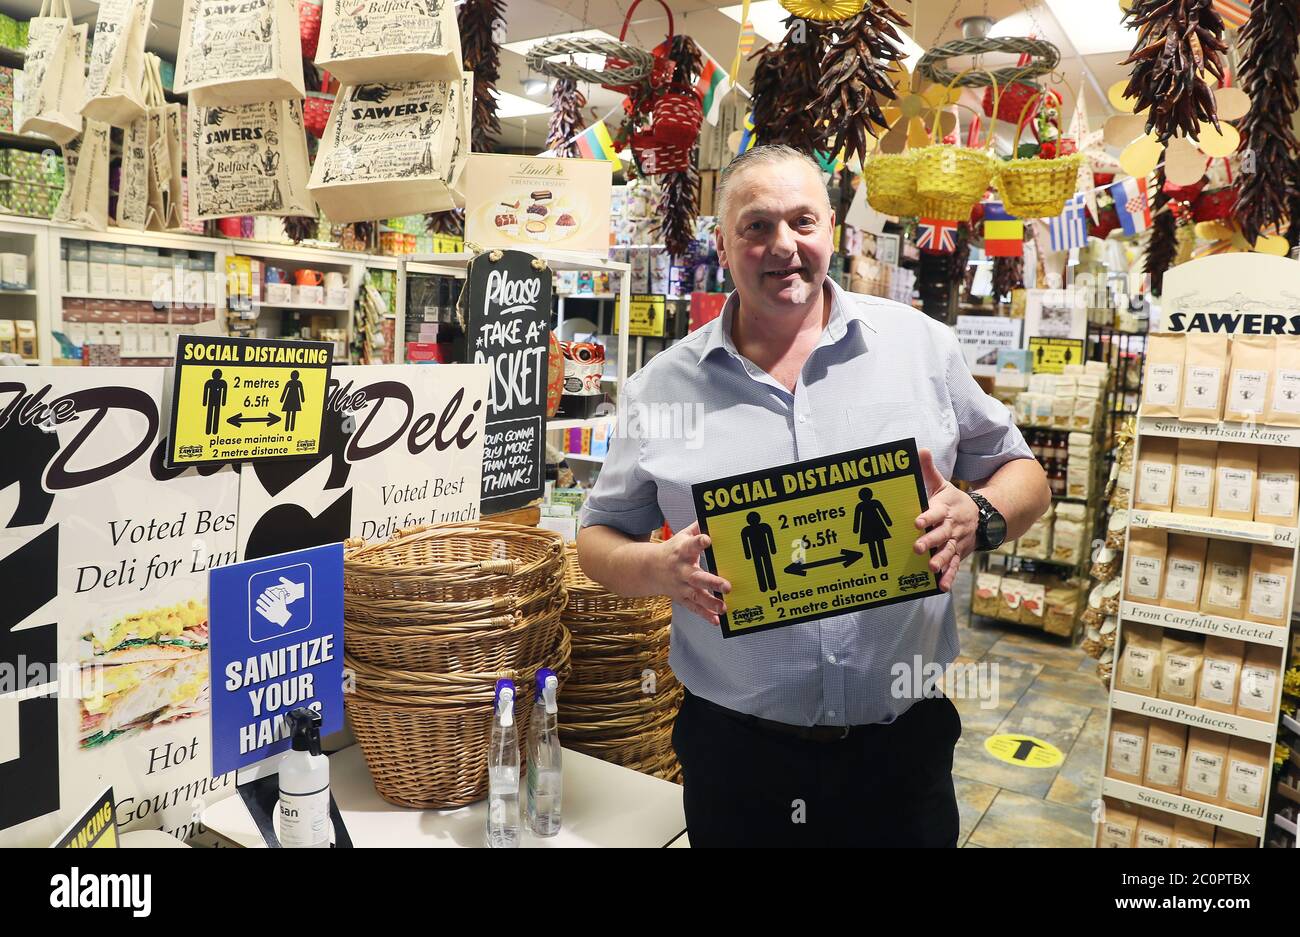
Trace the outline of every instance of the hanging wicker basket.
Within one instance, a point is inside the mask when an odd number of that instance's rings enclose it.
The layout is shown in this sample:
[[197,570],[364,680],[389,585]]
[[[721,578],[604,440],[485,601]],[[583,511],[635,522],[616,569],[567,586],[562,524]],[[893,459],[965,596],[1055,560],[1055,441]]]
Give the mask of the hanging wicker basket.
[[652,106],[653,114],[652,134],[656,142],[673,147],[691,147],[698,137],[703,119],[702,102],[699,93],[694,89],[680,84],[674,86],[655,99]]
[[[673,13],[664,0],[658,0],[668,19],[667,38],[660,47],[664,53],[643,53],[652,59],[644,78],[652,91],[658,91],[666,88],[672,80],[677,65],[667,56],[667,51],[671,46],[674,33]],[[631,64],[630,60],[621,53],[607,55],[605,66],[606,75],[621,71]],[[639,82],[624,81],[604,82],[604,88],[632,97],[637,91]],[[619,36],[619,43],[626,49],[633,49],[625,41],[633,13],[642,0],[634,0],[627,10]]]
[[863,181],[866,186],[866,200],[876,210],[889,215],[902,216],[917,215],[919,206],[916,189],[916,169],[915,150],[896,154],[875,153],[868,157],[863,168]]
[[[1036,157],[1014,158],[997,167],[997,184],[1005,210],[1016,218],[1027,219],[1056,217],[1062,213],[1066,203],[1077,191],[1078,171],[1084,155],[1078,153],[1046,159]],[[1011,152],[1017,152],[1029,109],[1049,93],[1044,91],[1023,104]]]
[[[931,144],[916,151],[916,190],[918,201],[918,214],[922,217],[958,222],[968,220],[974,206],[981,201],[996,170],[995,160],[990,151],[993,143],[993,132],[991,121],[984,147],[964,147],[937,142],[941,120],[934,119],[931,129]],[[948,84],[950,88],[957,87],[972,69],[955,76]],[[999,96],[999,87],[995,78],[990,77],[995,97],[995,109]]]

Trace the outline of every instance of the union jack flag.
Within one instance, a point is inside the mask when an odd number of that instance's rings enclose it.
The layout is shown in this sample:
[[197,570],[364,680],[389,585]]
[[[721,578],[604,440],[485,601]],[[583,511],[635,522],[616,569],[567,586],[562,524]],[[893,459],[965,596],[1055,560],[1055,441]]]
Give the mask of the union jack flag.
[[917,245],[919,249],[931,253],[952,253],[956,247],[956,233],[959,222],[946,220],[922,217],[918,219],[918,230]]

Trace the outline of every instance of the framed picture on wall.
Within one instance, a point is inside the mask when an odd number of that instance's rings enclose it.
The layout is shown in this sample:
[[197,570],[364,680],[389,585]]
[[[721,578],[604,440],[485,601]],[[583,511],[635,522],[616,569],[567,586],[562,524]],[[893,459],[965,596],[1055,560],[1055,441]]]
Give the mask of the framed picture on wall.
[[897,265],[899,260],[901,235],[897,234],[880,233],[876,235],[876,259],[883,264]]

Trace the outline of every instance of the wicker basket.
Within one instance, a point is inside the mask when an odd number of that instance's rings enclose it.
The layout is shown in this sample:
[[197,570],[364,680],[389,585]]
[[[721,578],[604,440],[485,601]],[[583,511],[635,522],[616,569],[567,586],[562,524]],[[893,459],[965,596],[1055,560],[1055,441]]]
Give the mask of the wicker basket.
[[898,216],[912,216],[918,213],[919,207],[916,191],[916,167],[914,150],[896,154],[875,153],[866,160],[863,170],[863,182],[866,186],[866,200],[875,209],[886,214]]
[[[1015,158],[1001,164],[997,171],[997,185],[1005,210],[1015,217],[1023,219],[1058,217],[1077,188],[1078,170],[1083,158],[1082,154],[1074,154],[1047,159],[1035,157]],[[1012,147],[1012,153],[1017,153],[1029,109],[1053,92],[1041,91],[1023,104]]]
[[560,578],[556,575],[534,593],[521,599],[509,596],[462,603],[430,603],[404,599],[373,599],[350,595],[345,596],[345,616],[347,625],[359,632],[400,635],[423,634],[458,634],[473,630],[487,630],[512,627],[529,615],[546,612],[558,604],[563,607],[567,597]]
[[924,217],[953,221],[963,221],[969,219],[972,208],[981,200],[994,174],[995,167],[993,158],[983,149],[972,149],[943,144],[931,144],[916,151],[916,188],[919,214]]
[[381,599],[413,599],[430,602],[459,603],[510,596],[527,597],[542,589],[550,578],[560,573],[563,561],[563,538],[557,533],[533,527],[481,521],[437,526],[421,526],[405,529],[386,542],[367,544],[361,541],[348,541],[344,567],[344,591],[350,595]]

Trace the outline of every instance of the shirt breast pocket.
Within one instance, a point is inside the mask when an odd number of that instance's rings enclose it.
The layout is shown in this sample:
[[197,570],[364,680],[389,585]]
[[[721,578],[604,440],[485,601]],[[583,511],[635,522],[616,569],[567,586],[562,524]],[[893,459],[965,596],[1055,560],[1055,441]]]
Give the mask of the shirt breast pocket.
[[930,448],[938,457],[951,451],[955,459],[956,430],[954,418],[950,409],[913,398],[892,398],[845,407],[843,437],[849,443],[842,447],[846,450],[867,447],[909,438],[915,439],[917,448]]

